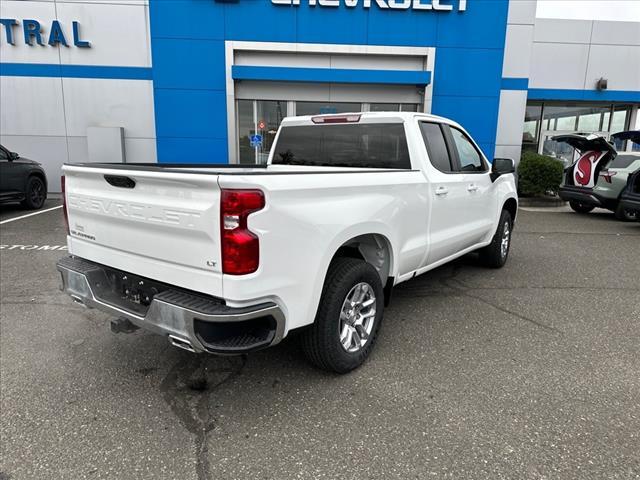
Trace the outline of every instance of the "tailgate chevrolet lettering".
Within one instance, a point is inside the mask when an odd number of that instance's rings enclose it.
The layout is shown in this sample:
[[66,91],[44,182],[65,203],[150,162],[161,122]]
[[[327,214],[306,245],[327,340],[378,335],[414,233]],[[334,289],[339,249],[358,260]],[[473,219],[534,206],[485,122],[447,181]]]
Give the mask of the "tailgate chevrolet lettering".
[[73,194],[69,194],[67,200],[69,208],[107,216],[148,222],[178,226],[186,228],[197,228],[196,222],[201,217],[201,213],[190,211],[180,210],[173,208],[164,208],[156,206],[111,200],[104,200]]

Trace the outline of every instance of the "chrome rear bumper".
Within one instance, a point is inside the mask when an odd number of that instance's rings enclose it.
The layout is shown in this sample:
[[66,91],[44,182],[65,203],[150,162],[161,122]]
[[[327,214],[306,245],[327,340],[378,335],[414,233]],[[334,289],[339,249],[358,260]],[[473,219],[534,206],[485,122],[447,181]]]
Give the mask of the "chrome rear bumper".
[[61,272],[62,284],[61,289],[71,296],[73,300],[89,308],[95,308],[117,317],[126,319],[136,326],[168,337],[172,345],[194,352],[205,352],[227,354],[243,353],[274,345],[282,339],[285,325],[285,316],[278,305],[268,302],[241,308],[228,307],[223,300],[179,289],[148,280],[161,290],[150,298],[148,305],[137,304],[118,293],[113,281],[114,275],[132,275],[76,257],[69,256],[58,261],[57,268]]

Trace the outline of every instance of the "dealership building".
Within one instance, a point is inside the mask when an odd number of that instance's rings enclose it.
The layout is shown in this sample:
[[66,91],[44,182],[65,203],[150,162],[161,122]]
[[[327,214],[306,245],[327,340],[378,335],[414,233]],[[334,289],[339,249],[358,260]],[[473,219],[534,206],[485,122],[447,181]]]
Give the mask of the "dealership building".
[[536,18],[536,0],[11,0],[0,0],[0,144],[45,165],[52,191],[59,191],[60,166],[66,162],[264,163],[280,121],[286,116],[361,111],[422,111],[451,118],[464,125],[489,157],[519,158],[523,148],[571,161],[573,153],[550,138],[560,132],[597,132],[606,135],[638,126],[640,95],[640,23]]

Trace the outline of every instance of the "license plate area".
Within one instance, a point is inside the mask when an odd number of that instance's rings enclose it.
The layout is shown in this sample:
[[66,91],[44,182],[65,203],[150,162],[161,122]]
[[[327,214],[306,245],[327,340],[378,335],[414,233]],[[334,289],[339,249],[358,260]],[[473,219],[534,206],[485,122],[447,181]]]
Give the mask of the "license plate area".
[[165,284],[132,274],[103,266],[102,268],[91,273],[89,280],[94,294],[98,300],[113,306],[123,309],[140,316],[145,316],[152,301],[155,295],[171,288],[171,287]]

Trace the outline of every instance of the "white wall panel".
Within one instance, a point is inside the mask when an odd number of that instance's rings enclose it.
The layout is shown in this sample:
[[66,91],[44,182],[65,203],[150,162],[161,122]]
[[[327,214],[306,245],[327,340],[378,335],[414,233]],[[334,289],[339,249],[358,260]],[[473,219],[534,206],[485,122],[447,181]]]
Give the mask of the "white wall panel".
[[531,66],[530,88],[583,89],[589,50],[589,44],[534,43]]
[[[640,46],[640,22],[617,22],[594,21],[592,39],[593,44],[612,45],[633,45]],[[640,63],[640,58],[636,60]]]
[[519,163],[521,155],[521,145],[516,146],[508,145],[496,145],[495,150],[494,158],[509,158],[515,161],[516,165]]
[[[59,58],[58,49],[47,44],[51,21],[56,19],[54,2],[27,1],[17,0],[0,0],[0,17],[5,18],[13,18],[18,20],[19,24],[13,27],[13,35],[15,45],[7,44],[3,25],[0,31],[0,61],[10,63],[36,63],[59,64]],[[38,20],[42,25],[44,31],[42,38],[45,46],[37,45],[34,39],[32,47],[24,44],[22,20],[26,18]],[[71,29],[71,23],[67,27]]]
[[88,144],[86,136],[80,137],[68,137],[69,161],[71,163],[85,163],[90,161],[88,151]]
[[153,138],[155,134],[155,125],[153,99],[153,89],[151,81],[89,79],[63,78],[68,134],[72,136],[86,136],[86,127],[91,126],[114,126],[125,127],[125,137],[134,137]]
[[535,21],[537,3],[536,0],[510,0],[508,14],[508,24],[517,24],[532,25]]
[[505,90],[501,91],[496,143],[500,145],[509,145],[520,146],[522,142],[522,137],[527,97],[527,91]]
[[[61,2],[43,1],[1,0],[2,18],[15,18],[20,23],[13,28],[15,45],[7,44],[4,37],[5,33],[3,28],[0,44],[0,56],[3,62],[30,63],[105,65],[122,66],[151,66],[148,7],[138,2],[123,1],[118,4],[108,4],[96,2]],[[41,24],[44,46],[34,44],[30,46],[24,43],[22,22],[25,18],[38,20]],[[54,47],[47,45],[51,24],[54,19],[59,19],[66,40],[69,46]],[[79,21],[81,39],[91,42],[91,48],[80,48],[73,45],[72,21]]]
[[640,46],[623,46],[601,45],[592,45],[589,56],[588,68],[585,79],[585,89],[591,89],[595,88],[595,82],[602,77],[608,79],[608,89],[613,90],[617,90],[640,91]]
[[76,20],[80,22],[81,36],[83,40],[91,41],[91,48],[61,47],[61,54],[62,63],[67,64],[109,65],[122,66],[151,66],[149,31],[149,25],[147,19],[147,6],[123,2],[119,4],[83,3],[65,3],[57,2],[57,9],[58,17],[64,26],[71,28],[72,21]]
[[584,20],[543,19],[538,18],[535,23],[535,29],[534,42],[551,42],[566,43],[589,44],[591,37],[592,21]]
[[507,29],[503,69],[503,77],[529,78],[530,72],[533,34],[534,30],[532,25],[508,25]]
[[125,138],[125,147],[126,163],[155,163],[157,154],[156,149],[156,141],[153,137],[148,139],[142,138]]
[[61,78],[10,77],[2,76],[0,80],[0,134],[5,135],[66,135],[65,127]]
[[63,136],[26,136],[0,135],[0,142],[9,149],[17,152],[22,156],[42,163],[44,169],[47,176],[50,192],[60,192],[60,184],[61,168],[63,163],[67,162],[67,139]]

